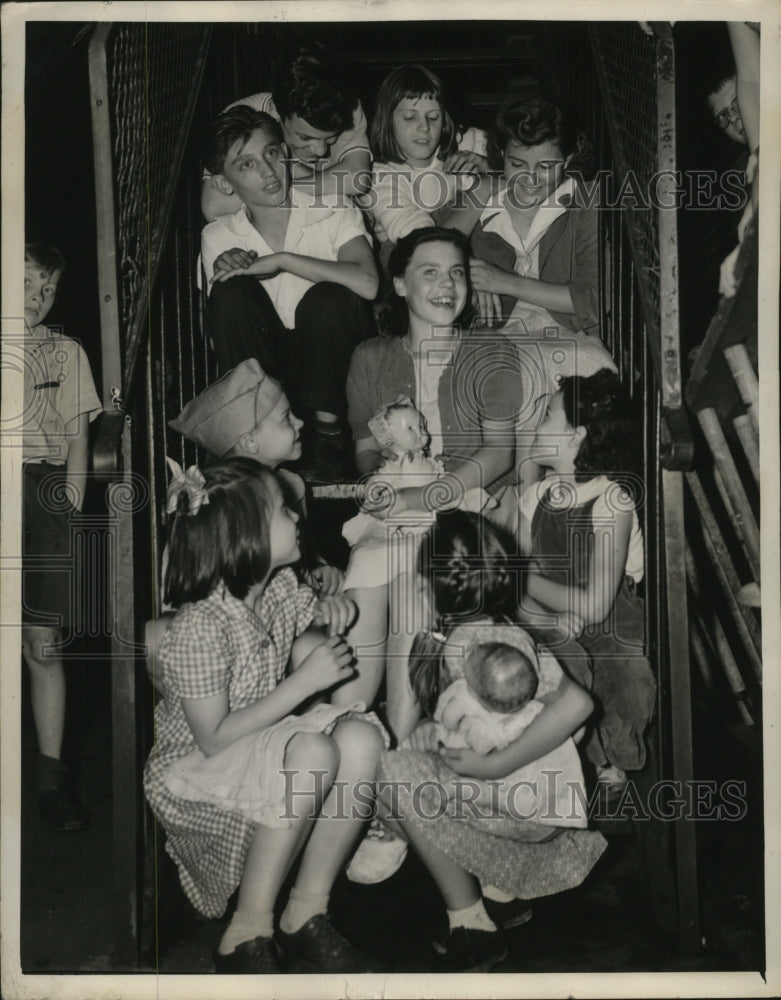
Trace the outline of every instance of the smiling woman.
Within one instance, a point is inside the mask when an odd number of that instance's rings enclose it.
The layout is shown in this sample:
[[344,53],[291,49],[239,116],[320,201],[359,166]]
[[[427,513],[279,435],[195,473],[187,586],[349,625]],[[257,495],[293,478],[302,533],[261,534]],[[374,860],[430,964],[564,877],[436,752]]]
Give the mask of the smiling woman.
[[497,203],[485,209],[472,236],[472,282],[480,297],[481,317],[502,326],[511,324],[527,333],[537,333],[550,326],[562,326],[573,331],[595,332],[599,326],[598,297],[598,225],[596,209],[583,200],[575,174],[587,165],[590,143],[560,108],[545,100],[537,98],[508,106],[498,113],[489,141],[489,155],[494,166],[502,168],[505,184]]
[[[358,698],[372,704],[385,671],[389,601],[398,609],[410,596],[410,563],[421,537],[415,526],[435,508],[457,508],[467,492],[481,486],[493,496],[489,516],[505,523],[515,511],[514,492],[505,485],[513,463],[514,425],[523,390],[515,350],[502,336],[483,332],[474,337],[461,332],[470,319],[466,310],[470,295],[466,238],[456,230],[430,227],[415,230],[397,243],[389,259],[392,287],[388,294],[387,333],[365,342],[355,351],[347,380],[348,413],[356,443],[356,464],[360,473],[372,473],[382,462],[381,446],[368,425],[375,413],[401,395],[409,397],[424,415],[431,438],[430,454],[441,458],[446,473],[436,480],[436,491],[416,484],[392,491],[392,509],[372,510],[377,519],[393,518],[393,531],[380,531],[391,543],[378,545],[375,573],[355,572],[361,583],[350,592],[360,611],[349,639],[358,656],[358,675],[335,693],[334,700]],[[406,735],[410,703],[405,669],[411,634],[393,635],[399,647],[392,655],[388,641],[388,720],[399,739]]]

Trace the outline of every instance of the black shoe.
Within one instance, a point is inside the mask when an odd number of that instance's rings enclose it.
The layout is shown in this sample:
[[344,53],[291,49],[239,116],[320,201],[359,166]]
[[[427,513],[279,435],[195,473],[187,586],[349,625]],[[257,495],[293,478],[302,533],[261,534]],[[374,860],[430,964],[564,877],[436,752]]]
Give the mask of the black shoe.
[[73,832],[87,829],[89,825],[89,814],[77,796],[69,778],[65,778],[57,787],[41,792],[39,798],[39,810],[42,821],[56,832]]
[[530,921],[533,915],[532,908],[528,901],[520,899],[514,899],[507,902],[500,902],[484,897],[483,901],[486,912],[493,922],[499,927],[506,930],[520,926]]
[[508,956],[508,949],[504,936],[500,930],[489,932],[471,928],[457,927],[452,930],[447,940],[444,954],[441,958],[439,971],[444,973],[481,972],[488,971]]
[[329,973],[381,973],[391,971],[386,963],[369,955],[355,947],[334,929],[326,915],[320,914],[311,918],[298,931],[289,934],[279,931],[277,938],[283,958],[291,964],[290,971]]
[[348,463],[344,432],[338,424],[333,430],[324,430],[319,427],[313,429],[307,456],[297,468],[298,474],[309,483],[324,484],[333,484],[345,481]]
[[[503,930],[508,930],[522,925],[530,921],[533,915],[532,907],[526,900],[514,899],[507,902],[500,902],[484,897],[483,902],[487,914],[497,927]],[[431,942],[435,952],[440,955],[445,955],[447,950],[449,930],[446,930]]]
[[279,959],[278,949],[272,937],[257,937],[251,940],[239,944],[234,951],[228,954],[222,954],[217,951],[213,952],[213,959],[214,971],[219,974],[280,974],[284,972]]

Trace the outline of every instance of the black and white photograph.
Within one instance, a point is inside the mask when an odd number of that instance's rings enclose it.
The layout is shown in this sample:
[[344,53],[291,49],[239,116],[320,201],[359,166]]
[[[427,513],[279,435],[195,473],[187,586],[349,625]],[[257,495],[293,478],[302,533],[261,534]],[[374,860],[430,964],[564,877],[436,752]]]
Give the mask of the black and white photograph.
[[778,947],[781,823],[779,776],[779,249],[781,189],[781,9],[769,0],[663,3],[261,0],[238,3],[86,3],[3,3],[0,660],[0,975],[6,1000],[28,998],[777,996],[781,989]]

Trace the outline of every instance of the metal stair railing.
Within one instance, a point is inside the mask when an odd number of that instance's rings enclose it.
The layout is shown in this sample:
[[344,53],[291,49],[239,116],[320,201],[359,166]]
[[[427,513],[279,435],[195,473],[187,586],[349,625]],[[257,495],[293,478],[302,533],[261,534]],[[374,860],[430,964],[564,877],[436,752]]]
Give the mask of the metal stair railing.
[[[89,57],[95,158],[102,343],[106,410],[95,450],[95,470],[108,481],[110,516],[114,523],[113,563],[112,714],[113,721],[115,961],[118,968],[138,967],[140,944],[150,964],[157,964],[157,827],[141,800],[141,755],[151,747],[152,690],[142,665],[147,653],[142,634],[145,621],[161,613],[159,570],[165,529],[166,453],[187,464],[197,458],[196,450],[170,431],[166,422],[215,377],[215,367],[203,335],[201,294],[195,285],[200,244],[201,126],[229,103],[243,95],[267,88],[279,53],[267,42],[268,24],[140,23],[101,25],[95,31]],[[141,912],[150,901],[155,914]]]
[[149,302],[156,279],[204,65],[211,29],[209,25],[175,25],[160,23],[98,24],[88,49],[95,174],[104,413],[94,449],[93,465],[96,475],[107,481],[108,532],[112,572],[108,598],[111,610],[114,926],[115,964],[119,967],[135,967],[138,960],[139,846],[141,817],[137,670],[144,648],[137,640],[135,594],[142,581],[136,570],[140,552],[133,532],[136,521],[149,506],[149,482],[136,471],[134,458],[137,375],[140,358],[155,334],[149,323]]

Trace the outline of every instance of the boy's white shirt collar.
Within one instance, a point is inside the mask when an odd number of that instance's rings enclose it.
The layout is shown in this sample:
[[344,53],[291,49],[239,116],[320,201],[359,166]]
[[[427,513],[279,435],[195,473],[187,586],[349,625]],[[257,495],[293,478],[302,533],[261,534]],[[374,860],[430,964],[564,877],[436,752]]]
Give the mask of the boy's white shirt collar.
[[[285,240],[286,248],[292,249],[297,243],[303,230],[333,215],[334,207],[322,203],[322,198],[318,204],[313,206],[302,203],[302,196],[306,193],[291,185],[289,195],[290,207],[297,210],[291,214]],[[263,237],[253,225],[246,205],[242,204],[237,213],[219,218],[227,228],[238,235],[246,234],[251,230]],[[289,238],[292,233],[295,242],[290,243]]]
[[495,232],[512,245],[514,249],[527,254],[537,245],[555,220],[568,211],[575,191],[575,180],[568,176],[548,197],[537,209],[525,241],[521,240],[514,228],[505,207],[507,187],[500,191],[497,197],[498,205],[490,206],[481,212],[480,222],[485,232]]
[[45,323],[41,323],[31,328],[25,326],[25,337],[31,340],[42,341],[47,340],[62,339],[64,335],[61,330],[56,327],[48,327]]

